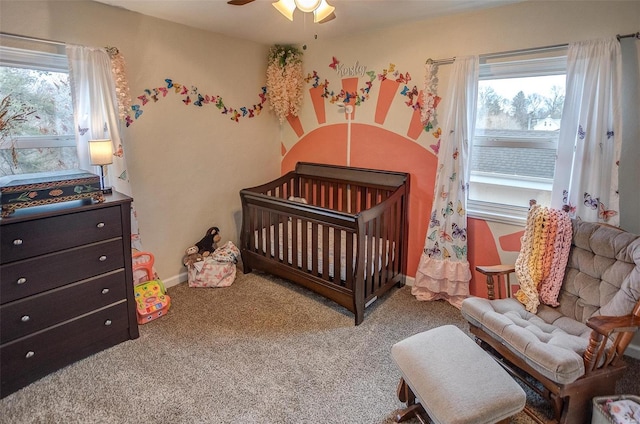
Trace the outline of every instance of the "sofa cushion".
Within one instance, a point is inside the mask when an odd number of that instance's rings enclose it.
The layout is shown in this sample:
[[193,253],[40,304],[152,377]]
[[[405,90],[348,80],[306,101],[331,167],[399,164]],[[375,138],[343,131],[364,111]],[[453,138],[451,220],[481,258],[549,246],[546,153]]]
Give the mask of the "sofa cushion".
[[554,381],[561,383],[571,383],[585,373],[582,356],[588,345],[591,330],[584,324],[561,314],[557,309],[540,304],[537,315],[528,312],[520,302],[511,298],[490,301],[484,298],[473,297],[463,300],[461,311],[463,316],[472,324],[480,328],[499,341],[541,374]]

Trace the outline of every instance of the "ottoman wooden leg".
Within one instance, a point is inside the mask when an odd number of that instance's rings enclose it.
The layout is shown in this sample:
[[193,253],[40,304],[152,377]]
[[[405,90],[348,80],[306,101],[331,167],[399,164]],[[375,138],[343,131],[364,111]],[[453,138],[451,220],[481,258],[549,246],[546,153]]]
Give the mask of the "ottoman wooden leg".
[[399,411],[396,416],[395,421],[398,423],[406,421],[413,418],[417,418],[421,423],[425,423],[424,419],[422,418],[421,414],[425,412],[420,404],[415,404]]
[[425,413],[424,408],[419,404],[415,403],[416,397],[409,385],[405,382],[404,378],[400,378],[397,390],[398,399],[402,402],[407,404],[407,407],[399,411],[396,415],[395,421],[398,423],[403,422],[412,418],[416,417],[421,423],[425,423],[420,414]]

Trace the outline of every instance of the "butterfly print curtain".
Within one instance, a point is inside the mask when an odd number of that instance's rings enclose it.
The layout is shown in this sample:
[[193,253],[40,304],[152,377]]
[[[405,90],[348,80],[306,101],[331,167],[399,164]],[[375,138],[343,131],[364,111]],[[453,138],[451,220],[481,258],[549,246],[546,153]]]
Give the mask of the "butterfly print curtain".
[[449,105],[446,112],[438,152],[438,167],[434,192],[434,199],[424,246],[412,291],[418,300],[433,300],[444,299],[459,308],[463,299],[469,296],[469,283],[471,276],[467,255],[467,234],[466,193],[468,187],[470,143],[474,132],[479,68],[478,56],[457,58],[453,65],[451,82],[448,91]]
[[[124,194],[131,196],[132,192],[128,177],[121,133],[121,121],[119,117],[118,102],[115,83],[113,77],[111,59],[106,49],[74,45],[67,45],[66,50],[68,61],[75,120],[77,149],[80,167],[89,170],[93,169],[94,173],[100,174],[100,169],[91,166],[89,155],[88,141],[92,139],[111,139],[113,144],[113,164],[107,166],[107,172],[105,176],[105,184]],[[135,243],[139,240],[137,222],[134,211],[132,208],[132,235],[133,247],[143,250]]]
[[620,84],[621,80],[621,53],[619,41],[614,37],[603,39],[569,44],[567,68],[566,93],[560,132],[551,206],[555,208],[567,205],[571,217],[592,222],[605,222],[615,226],[619,225],[618,164],[621,146]]

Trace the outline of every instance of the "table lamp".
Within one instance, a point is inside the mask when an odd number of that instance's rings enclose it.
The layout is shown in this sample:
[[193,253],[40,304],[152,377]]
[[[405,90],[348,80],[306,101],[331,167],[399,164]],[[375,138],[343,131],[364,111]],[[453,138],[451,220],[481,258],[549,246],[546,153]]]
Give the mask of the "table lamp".
[[105,173],[105,166],[113,163],[113,158],[112,141],[109,139],[97,139],[95,140],[89,140],[89,152],[91,164],[92,165],[100,167],[100,185],[103,193],[108,194],[112,193],[112,187],[105,187],[105,183],[104,179]]

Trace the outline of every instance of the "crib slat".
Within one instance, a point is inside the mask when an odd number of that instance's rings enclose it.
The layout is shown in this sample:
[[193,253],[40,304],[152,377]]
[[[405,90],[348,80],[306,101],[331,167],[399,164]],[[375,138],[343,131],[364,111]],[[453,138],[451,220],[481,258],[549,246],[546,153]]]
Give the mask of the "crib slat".
[[[403,205],[399,202],[395,202],[395,207],[396,215],[394,223],[395,229],[395,239],[397,249],[401,249],[401,239],[403,232],[402,233],[403,218],[404,214],[402,210]],[[393,266],[394,275],[400,274],[401,270],[401,261],[400,254],[396,254],[394,259]],[[401,250],[397,251],[401,253]]]
[[354,264],[354,243],[355,233],[345,233],[346,242],[345,253],[346,254],[345,273],[345,287],[351,290],[353,289],[354,273],[355,275]]
[[302,247],[299,242],[298,237],[299,237],[298,228],[300,224],[300,220],[294,217],[293,217],[291,221],[291,264],[295,267],[300,269],[301,265],[298,253]]
[[300,248],[302,249],[302,271],[309,272],[310,267],[308,254],[309,248],[309,233],[308,229],[310,224],[307,220],[300,220],[301,224],[302,244]]
[[279,225],[282,229],[282,261],[287,264],[291,264],[291,260],[289,258],[289,251],[290,253],[289,244],[291,239],[290,232],[291,226],[290,228],[291,223],[290,219],[286,216],[280,215],[280,221]]
[[375,219],[375,227],[374,232],[375,232],[373,240],[374,244],[373,249],[372,263],[373,273],[373,291],[377,290],[380,286],[380,264],[382,255],[381,246],[381,217]]
[[322,276],[323,280],[330,280],[329,269],[329,262],[330,258],[329,251],[329,225],[323,225],[318,227],[322,229]]
[[260,255],[264,256],[266,254],[264,253],[266,249],[263,243],[264,243],[264,236],[263,215],[263,211],[258,209],[257,214],[257,224],[258,242],[257,246],[258,250],[257,253]]
[[333,257],[332,261],[333,269],[333,282],[339,285],[343,286],[342,274],[342,270],[344,258],[342,256],[343,231],[335,228],[333,230],[333,245],[329,247],[333,250],[332,253]]
[[314,222],[311,225],[311,258],[312,262],[311,267],[311,272],[315,275],[319,275],[318,256],[318,242],[319,244],[318,235],[318,224]]
[[367,242],[366,254],[365,265],[366,263],[365,274],[366,278],[365,279],[365,300],[373,291],[373,276],[372,269],[374,266],[373,258],[372,256],[374,240],[372,236],[374,230],[373,225],[374,227],[375,220],[374,220],[367,223],[367,228],[366,232]]
[[389,211],[389,252],[388,263],[387,267],[390,274],[388,278],[395,277],[396,273],[395,266],[397,259],[397,250],[399,247],[397,236],[396,228],[394,220],[399,218],[397,212],[397,202],[396,202],[390,206]]
[[388,208],[382,215],[383,228],[382,237],[381,268],[382,266],[381,275],[381,279],[383,282],[387,281],[390,276],[389,269],[392,244],[390,241],[390,220],[391,212]]

